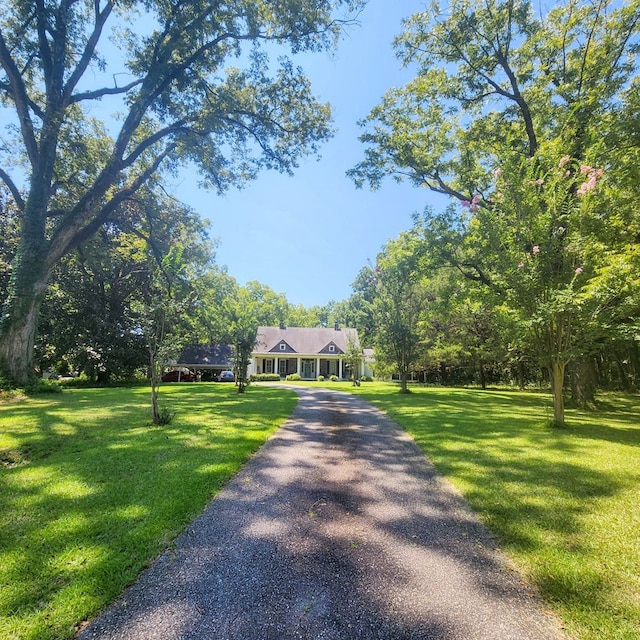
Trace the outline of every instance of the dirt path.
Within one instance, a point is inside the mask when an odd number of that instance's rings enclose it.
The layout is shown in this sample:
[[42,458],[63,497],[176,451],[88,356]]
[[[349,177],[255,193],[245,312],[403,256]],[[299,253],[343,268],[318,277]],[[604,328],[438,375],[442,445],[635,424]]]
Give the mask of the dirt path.
[[540,611],[539,605],[496,550],[493,541],[454,489],[436,473],[412,440],[390,420],[358,397],[326,390],[301,388],[299,405],[290,419],[178,540],[173,550],[163,555],[121,599],[83,632],[81,640],[217,640],[362,639],[409,640],[549,640],[563,637],[555,620]]

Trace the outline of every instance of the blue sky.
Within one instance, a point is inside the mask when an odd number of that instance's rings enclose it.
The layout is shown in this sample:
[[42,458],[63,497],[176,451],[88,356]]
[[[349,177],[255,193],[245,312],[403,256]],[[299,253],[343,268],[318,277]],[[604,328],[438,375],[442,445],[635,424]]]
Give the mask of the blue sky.
[[446,201],[427,191],[388,180],[379,191],[357,190],[344,173],[363,158],[364,146],[357,138],[361,131],[357,124],[380,100],[387,89],[404,84],[411,76],[395,57],[391,44],[394,37],[402,31],[401,19],[425,8],[425,0],[371,0],[360,17],[360,27],[352,27],[333,56],[326,54],[306,55],[295,60],[305,69],[317,96],[332,105],[337,133],[321,150],[322,160],[304,160],[292,178],[268,171],[241,191],[234,190],[220,197],[195,187],[196,177],[185,175],[175,191],[176,195],[212,222],[211,235],[220,240],[216,259],[242,284],[254,279],[285,295],[290,302],[308,307],[346,298],[351,294],[351,284],[360,269],[375,257],[385,242],[411,226],[411,214],[430,204],[437,210],[444,208]]

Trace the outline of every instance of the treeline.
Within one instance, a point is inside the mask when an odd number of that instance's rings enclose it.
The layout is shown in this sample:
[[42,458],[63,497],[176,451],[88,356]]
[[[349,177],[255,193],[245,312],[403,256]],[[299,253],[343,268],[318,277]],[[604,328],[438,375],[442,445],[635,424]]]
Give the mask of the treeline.
[[[41,308],[35,347],[35,363],[40,372],[82,375],[89,381],[104,384],[146,376],[150,362],[150,351],[162,347],[161,357],[169,359],[178,355],[184,344],[231,344],[241,338],[242,330],[254,341],[257,325],[324,326],[334,321],[333,304],[308,308],[288,302],[286,296],[255,280],[242,286],[215,261],[216,242],[209,238],[209,223],[192,210],[159,192],[143,190],[138,197],[120,208],[110,224],[104,226],[75,251],[64,257],[55,269]],[[8,198],[0,201],[0,231],[5,239],[0,250],[0,263],[6,266],[0,272],[0,299],[7,295],[9,265],[17,245],[16,216],[10,211]]]

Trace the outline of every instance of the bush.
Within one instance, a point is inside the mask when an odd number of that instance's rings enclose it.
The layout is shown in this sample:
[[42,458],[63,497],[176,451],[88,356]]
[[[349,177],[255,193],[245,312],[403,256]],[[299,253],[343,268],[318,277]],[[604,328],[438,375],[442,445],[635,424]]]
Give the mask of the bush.
[[331,375],[330,377],[330,381],[333,382],[338,382],[339,380],[339,378],[335,375]]
[[48,380],[36,379],[28,384],[25,388],[25,393],[28,395],[32,395],[51,394],[62,393],[62,389],[59,383],[55,381]]
[[91,388],[100,386],[96,382],[92,380],[84,373],[83,373],[78,376],[71,378],[64,378],[59,382],[62,386],[72,388]]
[[325,381],[325,377],[323,375],[319,375],[317,378],[318,383],[319,382],[323,382]]
[[373,378],[369,376],[362,376],[360,379],[361,382],[373,382]]
[[251,374],[249,377],[249,381],[253,382],[268,381],[280,381],[280,376],[277,374],[266,374]]
[[16,389],[16,386],[9,377],[4,375],[0,371],[0,390],[7,391],[12,391]]
[[173,420],[176,414],[176,411],[171,411],[166,408],[160,407],[158,410],[157,422],[155,423],[159,426],[165,426],[170,424]]
[[301,380],[301,376],[299,374],[295,373],[294,374],[290,374],[286,376],[286,380],[289,381],[299,381]]

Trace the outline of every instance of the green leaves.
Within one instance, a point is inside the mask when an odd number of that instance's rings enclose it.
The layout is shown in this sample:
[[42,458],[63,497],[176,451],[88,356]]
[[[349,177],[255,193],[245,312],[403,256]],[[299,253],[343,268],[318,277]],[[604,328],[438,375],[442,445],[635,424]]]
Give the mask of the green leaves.
[[[640,3],[634,0],[623,5],[610,1],[569,0],[538,17],[531,2],[518,0],[454,0],[446,5],[438,2],[405,22],[405,31],[395,42],[404,64],[417,66],[416,78],[401,89],[392,89],[363,122],[364,159],[348,173],[358,186],[378,187],[387,175],[453,197],[461,206],[437,217],[427,212],[421,224],[432,266],[451,266],[473,282],[487,287],[509,306],[532,355],[550,366],[556,399],[561,398],[563,367],[570,358],[591,351],[595,340],[594,321],[603,311],[600,287],[592,288],[591,279],[607,281],[611,263],[619,264],[620,290],[636,287],[628,269],[628,245],[640,238],[637,211],[638,120],[637,115],[637,54],[640,31]],[[617,317],[633,327],[636,311]]]

